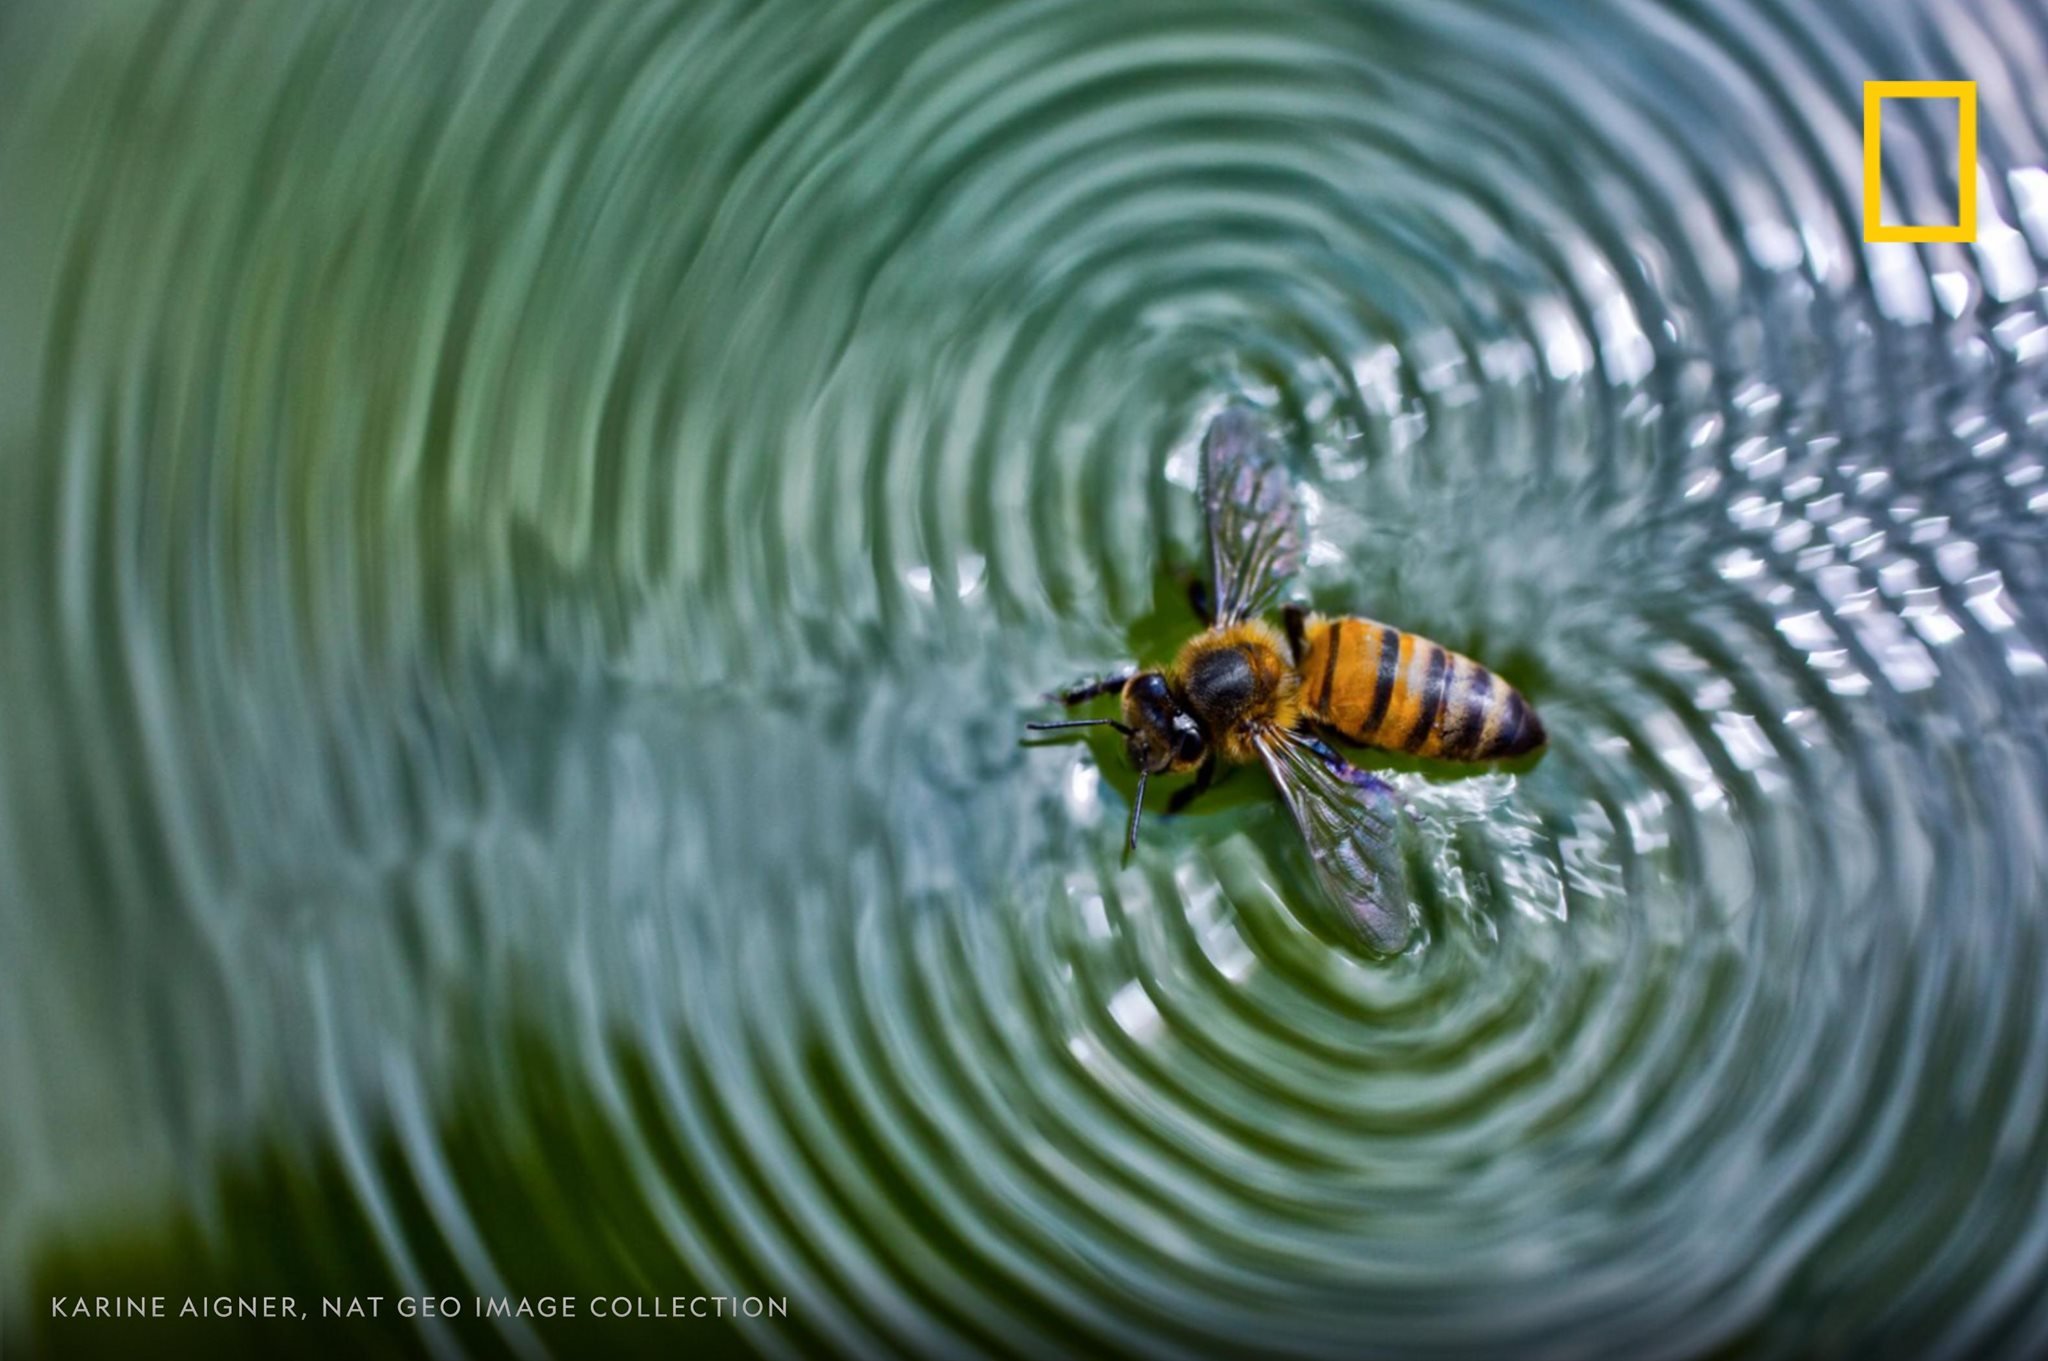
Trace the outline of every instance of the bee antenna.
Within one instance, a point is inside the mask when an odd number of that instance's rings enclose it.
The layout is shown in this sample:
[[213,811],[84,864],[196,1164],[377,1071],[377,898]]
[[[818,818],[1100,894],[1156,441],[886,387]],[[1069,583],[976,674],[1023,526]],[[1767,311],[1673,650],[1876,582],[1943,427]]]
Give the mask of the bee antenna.
[[1026,724],[1027,729],[1040,731],[1077,728],[1102,725],[1110,726],[1125,737],[1131,735],[1132,729],[1118,720],[1106,718],[1092,718],[1090,719],[1032,722]]
[[1136,847],[1146,785],[1149,772],[1140,770],[1127,835],[1127,841],[1124,859],[1126,863]]

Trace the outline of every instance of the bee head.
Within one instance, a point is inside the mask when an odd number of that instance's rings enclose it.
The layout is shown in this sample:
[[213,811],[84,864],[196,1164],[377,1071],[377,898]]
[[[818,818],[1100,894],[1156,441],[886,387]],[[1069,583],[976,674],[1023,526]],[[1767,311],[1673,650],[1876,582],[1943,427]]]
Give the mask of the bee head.
[[[1127,756],[1138,775],[1126,841],[1126,857],[1135,849],[1147,782],[1151,775],[1182,772],[1198,766],[1208,754],[1209,742],[1203,728],[1178,701],[1163,672],[1155,670],[1138,673],[1123,683],[1121,693],[1122,719],[1092,718],[1026,723],[1027,730],[1040,731],[1110,726],[1125,738]],[[1110,684],[1080,687],[1062,697],[1070,704],[1108,691]]]
[[1207,752],[1208,740],[1192,716],[1177,703],[1162,671],[1152,670],[1135,674],[1122,691],[1122,711],[1127,755],[1134,769],[1143,775],[1185,771],[1200,764]]

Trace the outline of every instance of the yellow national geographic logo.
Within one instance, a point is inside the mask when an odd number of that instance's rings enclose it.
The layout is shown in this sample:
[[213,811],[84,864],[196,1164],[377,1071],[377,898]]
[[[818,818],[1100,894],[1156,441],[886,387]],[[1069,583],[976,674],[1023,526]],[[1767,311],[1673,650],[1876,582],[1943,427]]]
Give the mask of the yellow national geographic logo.
[[[1864,239],[1869,242],[1975,242],[1977,235],[1977,105],[1975,81],[1871,81],[1864,84]],[[1960,193],[1956,225],[1883,225],[1881,218],[1881,150],[1882,104],[1885,99],[1952,99],[1957,100],[1959,157],[1957,177]]]

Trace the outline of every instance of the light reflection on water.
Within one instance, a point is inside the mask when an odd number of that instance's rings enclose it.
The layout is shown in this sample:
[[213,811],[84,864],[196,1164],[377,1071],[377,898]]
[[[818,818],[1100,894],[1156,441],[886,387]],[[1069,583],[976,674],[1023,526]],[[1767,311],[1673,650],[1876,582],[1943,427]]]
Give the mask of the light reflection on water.
[[[118,1246],[156,1220],[200,1223],[203,1252],[157,1251],[156,1276],[228,1289],[274,1255],[288,1288],[609,1293],[627,1278],[789,1298],[791,1319],[730,1335],[765,1352],[1485,1353],[2037,1355],[2048,1341],[2044,948],[2048,152],[2030,112],[2048,21],[2014,3],[1202,5],[1150,17],[1076,4],[587,7],[538,1],[481,6],[16,5],[0,28],[0,1203],[0,1292],[27,1294],[59,1238]],[[1539,765],[1460,778],[1402,765],[1423,941],[1397,962],[1357,960],[1312,931],[1305,863],[1254,770],[1117,862],[1130,781],[1111,746],[1020,747],[1047,686],[1179,642],[1197,533],[1190,453],[1204,409],[1230,391],[1273,406],[1309,479],[1315,602],[1383,617],[1496,665],[1542,706],[1554,746]],[[1980,81],[1980,234],[1975,247],[1860,244],[1860,81],[1922,70]],[[1951,128],[1887,121],[1889,217],[1934,218],[1953,197]],[[575,1335],[443,1326],[430,1342],[576,1351]],[[285,1186],[306,1210],[284,1227],[256,1212]]]

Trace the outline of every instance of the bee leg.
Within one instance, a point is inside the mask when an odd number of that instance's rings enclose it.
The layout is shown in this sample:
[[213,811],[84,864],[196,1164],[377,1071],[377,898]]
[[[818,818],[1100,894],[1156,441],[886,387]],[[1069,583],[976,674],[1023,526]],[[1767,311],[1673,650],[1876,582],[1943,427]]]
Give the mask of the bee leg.
[[1046,697],[1057,699],[1066,706],[1071,708],[1106,694],[1120,692],[1130,678],[1130,673],[1125,673],[1078,684],[1064,691],[1054,693]]
[[1382,777],[1353,765],[1319,736],[1308,739],[1309,746],[1335,776],[1358,789],[1371,793],[1393,793],[1393,787]]
[[1200,576],[1190,579],[1188,587],[1188,598],[1191,609],[1205,628],[1214,625],[1214,613],[1208,585]]
[[1194,782],[1176,792],[1170,800],[1166,812],[1171,815],[1181,812],[1198,797],[1209,789],[1214,781],[1218,762],[1213,750],[1205,759],[1199,768]]
[[1282,610],[1283,622],[1293,661],[1298,667],[1305,653],[1305,628],[1306,612],[1299,604],[1289,603]]

